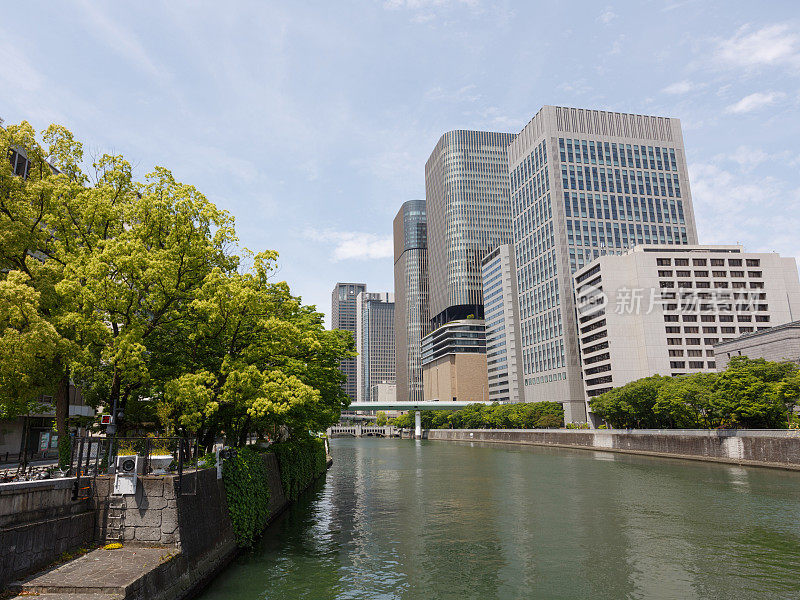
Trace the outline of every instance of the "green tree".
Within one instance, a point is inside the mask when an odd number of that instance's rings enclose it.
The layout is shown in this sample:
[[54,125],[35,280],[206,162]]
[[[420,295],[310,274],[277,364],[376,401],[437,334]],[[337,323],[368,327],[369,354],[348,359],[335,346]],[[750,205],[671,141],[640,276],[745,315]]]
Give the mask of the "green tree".
[[762,359],[752,360],[745,357],[734,357],[723,372],[714,381],[710,403],[722,427],[766,428],[785,427],[787,423],[787,407],[784,403],[785,398],[780,390],[789,391],[791,383],[782,387],[782,382],[794,376],[798,368],[790,363],[779,363],[769,362]]
[[[183,434],[202,433],[210,440],[221,431],[242,440],[247,434],[285,426],[292,432],[323,428],[335,421],[348,401],[341,389],[340,360],[354,355],[352,337],[345,332],[325,332],[322,315],[290,294],[288,284],[270,282],[277,254],[270,251],[253,256],[251,268],[241,269],[232,217],[212,204],[194,187],[177,182],[169,171],[159,166],[140,184],[133,179],[131,165],[119,156],[103,155],[92,164],[93,179],[82,172],[82,146],[63,127],[51,126],[42,137],[48,148],[39,145],[30,124],[0,128],[3,152],[22,151],[32,164],[26,177],[16,177],[7,161],[0,161],[0,293],[11,299],[0,310],[0,412],[5,415],[27,410],[31,398],[55,387],[59,434],[66,437],[66,395],[71,377],[80,383],[85,398],[94,405],[119,406],[141,423],[158,417],[167,430]],[[23,354],[34,345],[37,352]]]

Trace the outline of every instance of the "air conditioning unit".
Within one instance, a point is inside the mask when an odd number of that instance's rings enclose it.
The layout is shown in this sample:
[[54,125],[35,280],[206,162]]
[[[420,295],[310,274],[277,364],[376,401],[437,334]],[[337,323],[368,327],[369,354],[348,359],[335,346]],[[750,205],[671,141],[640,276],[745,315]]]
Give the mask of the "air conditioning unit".
[[138,476],[140,456],[136,455],[125,455],[123,456],[117,456],[113,494],[118,495],[134,495],[136,491]]

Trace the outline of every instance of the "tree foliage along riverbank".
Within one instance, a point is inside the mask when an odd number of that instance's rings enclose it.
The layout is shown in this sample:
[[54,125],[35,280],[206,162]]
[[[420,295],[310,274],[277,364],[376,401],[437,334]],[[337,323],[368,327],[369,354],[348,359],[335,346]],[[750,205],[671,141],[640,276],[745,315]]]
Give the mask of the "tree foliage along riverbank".
[[700,373],[678,377],[653,376],[637,380],[600,395],[590,401],[592,411],[612,427],[623,428],[787,428],[793,419],[792,411],[800,395],[800,371],[794,363],[780,363],[738,356],[732,358],[725,371],[718,373]]
[[[538,402],[534,403],[492,404],[473,404],[456,411],[439,411],[429,410],[421,411],[422,427],[426,429],[519,429],[564,427],[563,405],[555,402]],[[393,420],[392,424],[398,427],[414,428],[414,412],[410,412]]]
[[[263,434],[284,424],[293,433],[321,430],[337,421],[348,400],[341,388],[340,360],[354,356],[350,333],[324,330],[323,315],[291,294],[287,283],[273,281],[277,257],[274,251],[238,254],[233,216],[211,203],[195,187],[178,182],[166,168],[157,167],[141,181],[135,180],[132,167],[122,156],[103,154],[85,170],[82,146],[64,127],[50,126],[38,140],[33,128],[25,122],[0,129],[0,332],[0,419],[9,419],[35,410],[42,394],[54,394],[59,432],[65,438],[69,379],[78,383],[88,403],[98,408],[116,406],[126,414],[121,429],[154,425],[167,435],[197,435],[207,447],[223,431],[230,440],[243,440],[251,433]],[[31,163],[26,177],[16,176],[5,156],[21,151]]]

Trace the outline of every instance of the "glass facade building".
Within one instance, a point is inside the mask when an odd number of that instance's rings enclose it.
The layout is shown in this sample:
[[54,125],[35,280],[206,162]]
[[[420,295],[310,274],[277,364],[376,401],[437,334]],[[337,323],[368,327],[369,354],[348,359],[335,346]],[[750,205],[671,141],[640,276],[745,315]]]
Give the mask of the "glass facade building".
[[421,340],[430,330],[430,317],[428,307],[428,281],[426,204],[424,200],[409,200],[402,205],[393,222],[394,254],[395,330],[397,400],[421,401],[423,397],[423,386],[420,348]]
[[697,237],[680,123],[679,119],[547,106],[543,107],[508,147],[513,228],[519,302],[525,401],[554,400],[564,404],[566,421],[586,421],[586,416],[572,278],[572,273],[603,254],[621,254],[636,244],[697,244]]
[[[366,283],[337,283],[332,292],[331,329],[339,329],[349,331],[353,334],[353,338],[357,341],[357,298],[359,293],[366,291]],[[340,368],[347,378],[343,385],[343,389],[352,400],[357,399],[357,369],[356,358],[341,361]]]
[[480,320],[483,316],[483,301],[481,275],[481,262],[486,255],[500,245],[510,243],[512,236],[512,225],[507,148],[515,134],[458,130],[446,133],[440,138],[426,164],[425,171],[426,198],[429,240],[428,251],[430,274],[430,314],[434,329],[451,320],[472,317]]

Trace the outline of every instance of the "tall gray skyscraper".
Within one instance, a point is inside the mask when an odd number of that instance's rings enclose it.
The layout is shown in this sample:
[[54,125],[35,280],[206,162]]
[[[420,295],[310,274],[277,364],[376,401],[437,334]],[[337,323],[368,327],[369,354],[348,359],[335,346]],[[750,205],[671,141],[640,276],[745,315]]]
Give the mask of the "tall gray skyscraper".
[[512,242],[512,229],[507,146],[514,140],[515,134],[459,130],[446,133],[441,137],[426,163],[425,173],[429,250],[430,315],[434,328],[452,320],[472,317],[483,319],[483,302],[481,276],[481,262],[486,255],[497,247]]
[[[339,329],[349,331],[353,334],[353,339],[357,341],[357,325],[356,318],[358,294],[366,291],[366,283],[337,283],[332,292],[331,329]],[[357,398],[357,371],[356,358],[341,361],[340,367],[347,378],[343,386],[344,390],[353,401]]]
[[426,204],[424,200],[411,200],[404,203],[398,212],[393,223],[394,251],[395,328],[397,399],[404,401],[421,401],[423,397],[423,384],[420,346],[422,338],[431,330],[428,300],[427,224],[426,217]]
[[697,244],[697,237],[680,122],[670,118],[548,106],[542,108],[508,147],[521,329],[525,401],[555,400],[564,404],[566,421],[586,421],[581,368],[591,369],[591,364],[582,365],[578,336],[585,342],[597,333],[576,322],[572,272],[602,254],[619,254],[637,243]]
[[358,335],[357,336],[357,402],[366,402],[372,399],[371,389],[378,384],[395,384],[395,325],[394,321],[395,309],[394,296],[390,293],[379,293],[361,292],[357,298],[357,311],[356,318]]

